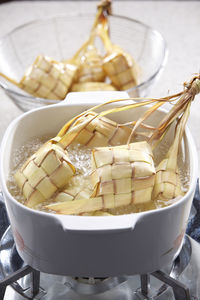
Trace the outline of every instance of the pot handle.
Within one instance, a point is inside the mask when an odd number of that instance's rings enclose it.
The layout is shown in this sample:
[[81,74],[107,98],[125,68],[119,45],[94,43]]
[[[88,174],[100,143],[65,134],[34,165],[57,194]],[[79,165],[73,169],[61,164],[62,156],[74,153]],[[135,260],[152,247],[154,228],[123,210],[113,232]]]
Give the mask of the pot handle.
[[134,229],[139,222],[141,222],[143,215],[142,213],[139,213],[135,214],[126,215],[112,216],[75,216],[57,215],[51,216],[55,218],[56,218],[56,222],[60,223],[63,229],[63,230],[68,231],[72,230],[75,231],[90,231],[91,233],[95,231],[96,232],[104,233],[112,231],[125,231],[134,230]]
[[119,91],[99,91],[95,92],[71,92],[67,94],[66,98],[62,101],[61,100],[60,104],[64,103],[68,103],[71,104],[71,103],[75,104],[79,104],[84,103],[96,105],[113,99],[123,99],[130,98],[127,92]]

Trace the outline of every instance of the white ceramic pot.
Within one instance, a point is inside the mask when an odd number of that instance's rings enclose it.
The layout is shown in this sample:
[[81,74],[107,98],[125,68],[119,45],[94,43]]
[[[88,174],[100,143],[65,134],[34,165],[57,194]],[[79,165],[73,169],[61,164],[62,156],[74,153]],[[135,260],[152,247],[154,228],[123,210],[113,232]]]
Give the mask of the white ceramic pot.
[[[189,159],[190,181],[190,188],[183,198],[169,207],[135,214],[99,217],[58,215],[33,210],[26,207],[15,200],[8,191],[6,183],[11,167],[11,159],[14,150],[34,136],[42,136],[56,133],[66,121],[92,105],[93,99],[98,99],[102,101],[102,93],[82,94],[77,93],[71,95],[72,99],[59,105],[54,105],[34,110],[22,115],[12,122],[5,133],[1,146],[0,169],[0,178],[3,192],[18,252],[26,263],[41,271],[56,274],[74,276],[85,276],[100,277],[149,273],[161,268],[171,262],[180,250],[189,214],[197,179],[197,155],[192,137],[187,129],[186,133],[186,147]],[[103,99],[126,97],[125,93],[119,94],[112,93],[103,93]],[[131,112],[125,112],[125,117]],[[85,104],[85,98],[89,104]],[[159,116],[164,115],[160,111]]]

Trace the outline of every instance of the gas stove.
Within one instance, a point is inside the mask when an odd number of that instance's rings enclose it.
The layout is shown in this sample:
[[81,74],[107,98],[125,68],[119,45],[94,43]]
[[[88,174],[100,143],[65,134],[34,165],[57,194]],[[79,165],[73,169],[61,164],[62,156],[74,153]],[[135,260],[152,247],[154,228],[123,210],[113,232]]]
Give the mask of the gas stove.
[[[192,210],[187,231],[190,235],[185,235],[183,246],[177,258],[163,270],[159,270],[150,274],[104,278],[85,278],[53,275],[40,272],[25,264],[18,254],[15,245],[11,228],[7,227],[6,231],[1,238],[0,247],[0,300],[13,300],[33,299],[50,300],[84,300],[88,299],[93,300],[146,300],[150,299],[165,300],[200,300],[200,244],[195,241],[191,236],[199,238],[199,217],[200,200],[199,191],[197,190],[194,198]],[[4,230],[7,224],[7,220],[4,208],[1,201],[0,209],[1,211],[0,229]]]
[[[164,270],[157,271],[151,274],[141,275],[115,277],[111,278],[74,278],[66,276],[60,276],[41,273],[26,265],[19,256],[16,250],[10,226],[3,236],[1,241],[0,256],[0,267],[4,280],[0,290],[0,299],[9,300],[37,299],[46,300],[62,300],[66,299],[73,300],[87,299],[98,300],[102,300],[107,299],[112,300],[135,300],[156,299],[165,300],[169,299],[184,300],[194,300],[200,299],[200,288],[198,284],[200,277],[200,245],[192,239],[186,235],[184,241],[182,249],[179,255],[173,263]],[[6,289],[5,296],[3,286],[6,286],[6,280],[11,285]]]

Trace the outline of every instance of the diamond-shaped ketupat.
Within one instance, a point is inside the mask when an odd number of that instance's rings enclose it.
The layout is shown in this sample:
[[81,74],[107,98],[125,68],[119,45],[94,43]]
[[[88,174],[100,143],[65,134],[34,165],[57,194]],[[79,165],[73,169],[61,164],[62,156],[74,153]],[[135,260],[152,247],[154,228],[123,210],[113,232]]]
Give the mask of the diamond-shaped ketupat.
[[153,191],[153,198],[162,202],[167,202],[167,200],[171,200],[184,195],[182,187],[178,165],[178,154],[182,138],[189,115],[190,108],[191,102],[189,102],[186,107],[184,112],[180,118],[177,122],[174,139],[172,144],[165,158],[159,164],[156,169],[156,174],[155,185]]
[[116,87],[120,90],[126,90],[137,85],[138,81],[138,67],[132,57],[126,53],[118,50],[119,51],[114,51],[104,59],[103,66],[103,68],[106,74],[111,80],[111,81],[115,87]]
[[87,48],[85,52],[82,56],[80,60],[80,64],[78,70],[75,80],[75,81],[80,82],[102,82],[104,81],[106,76],[104,71],[102,68],[103,59],[101,55],[99,53],[97,49],[94,45],[90,44]]
[[37,152],[31,156],[25,164],[19,169],[15,175],[15,179],[25,198],[25,204],[29,207],[33,207],[38,204],[45,201],[51,197],[57,190],[66,185],[67,181],[75,174],[75,169],[68,157],[67,152],[58,145],[47,142]]
[[21,80],[19,85],[22,89],[35,96],[48,99],[56,99],[60,100],[64,99],[70,87],[77,70],[77,66],[68,63],[64,64],[53,60],[45,56],[38,56],[33,64],[27,71]]
[[[112,207],[116,207],[133,203],[134,204],[142,203],[150,201],[155,179],[155,171],[152,152],[150,147],[147,142],[138,142],[122,146],[98,148],[93,150],[92,161],[92,166],[93,170],[92,177],[92,181],[94,189],[92,196],[95,197],[103,197],[107,196],[107,200],[110,196],[113,200]],[[107,206],[104,198],[105,207]]]
[[101,117],[96,114],[98,113],[93,112],[89,112],[84,115],[79,117],[74,123],[67,131],[66,134],[61,130],[61,138],[59,142],[64,148],[68,146],[72,141],[88,147],[98,147],[112,145],[117,145],[126,143],[131,133],[131,129],[125,126],[119,126],[116,122],[109,119],[105,117]]

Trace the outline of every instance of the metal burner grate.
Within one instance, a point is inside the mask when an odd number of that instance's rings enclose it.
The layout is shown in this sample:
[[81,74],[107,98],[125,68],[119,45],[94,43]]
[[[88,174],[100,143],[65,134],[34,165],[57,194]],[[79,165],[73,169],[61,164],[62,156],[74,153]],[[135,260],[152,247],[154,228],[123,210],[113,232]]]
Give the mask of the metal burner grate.
[[[0,249],[0,269],[2,274],[4,278],[0,282],[0,300],[3,300],[6,288],[10,284],[16,292],[21,295],[26,299],[33,299],[37,295],[43,292],[39,285],[40,285],[40,272],[34,269],[29,266],[24,264],[24,263],[18,254],[15,246],[10,226],[6,231],[1,240]],[[23,288],[17,281],[22,278],[30,273],[31,279],[31,286]]]
[[[28,299],[32,299],[37,295],[40,293],[40,289],[39,285],[40,279],[40,272],[33,269],[29,266],[25,266],[20,269],[12,274],[12,275],[7,276],[6,278],[0,281],[0,299],[2,300],[4,299],[5,291],[7,286],[10,285],[14,288],[17,293],[21,295],[25,298]],[[31,283],[32,281],[32,286],[29,288],[23,288],[18,284],[17,280],[29,274],[30,274],[31,274],[32,278]]]
[[[177,280],[189,264],[192,252],[190,240],[186,235],[181,252],[174,262],[169,272],[157,271],[149,275],[136,276],[139,278],[137,288],[133,288],[133,284],[131,282],[133,276],[125,276],[109,278],[95,278],[65,277],[63,283],[66,288],[66,292],[72,290],[76,295],[80,295],[80,299],[84,299],[82,297],[92,296],[91,300],[97,295],[106,293],[119,287],[120,285],[122,287],[129,284],[131,288],[132,297],[130,299],[146,300],[151,299],[159,299],[160,295],[164,297],[161,299],[190,300],[194,300],[199,298],[190,295],[189,287]],[[45,299],[46,291],[40,287],[40,272],[35,270],[29,266],[25,265],[19,256],[16,250],[11,230],[9,227],[1,240],[0,255],[0,266],[4,279],[0,281],[0,300],[3,300],[5,291],[7,285],[11,285],[15,291],[26,299]],[[29,286],[23,286],[17,280],[25,276],[29,276]],[[172,292],[171,294],[173,298],[165,298],[164,294],[171,288]],[[157,280],[157,286],[155,289],[154,281]]]
[[[175,300],[194,300],[194,296],[193,299],[190,295],[190,293],[189,288],[177,280],[176,280],[172,277],[161,271],[157,271],[150,274],[155,277],[160,281],[166,283],[164,284],[153,298],[157,297],[163,293],[168,287],[171,287],[173,291],[174,297]],[[152,295],[151,297],[149,291],[150,283],[150,275],[141,275],[141,299],[152,299]]]

